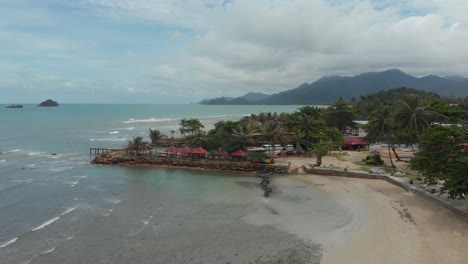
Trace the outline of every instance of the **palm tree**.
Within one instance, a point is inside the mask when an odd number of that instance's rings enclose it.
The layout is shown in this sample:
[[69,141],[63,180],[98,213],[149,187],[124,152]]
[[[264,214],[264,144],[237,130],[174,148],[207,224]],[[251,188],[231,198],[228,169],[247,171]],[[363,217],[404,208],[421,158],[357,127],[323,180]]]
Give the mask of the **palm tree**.
[[154,146],[157,146],[157,142],[166,136],[158,130],[156,129],[151,129],[150,127],[148,135],[149,136],[151,140],[151,144]]
[[420,97],[414,95],[410,95],[410,96],[398,102],[396,112],[394,117],[396,122],[399,127],[404,130],[405,134],[418,136],[424,133],[430,126],[431,112],[426,110],[422,107],[423,101]]
[[393,117],[391,111],[389,107],[385,106],[385,107],[379,109],[373,113],[374,118],[369,122],[368,127],[368,135],[366,136],[366,140],[371,143],[379,142],[386,139],[388,147],[388,152],[392,168],[395,168],[392,158],[391,153],[391,139],[393,136],[393,129],[394,131],[393,122]]
[[304,143],[305,139],[305,134],[299,129],[297,128],[293,130],[293,136],[292,138],[295,145],[296,152],[299,154],[302,148],[301,149],[301,144]]
[[260,128],[263,138],[269,142],[271,146],[271,150],[269,151],[273,150],[273,155],[270,155],[272,159],[272,163],[274,163],[274,157],[275,159],[274,151],[276,143],[278,143],[284,141],[284,130],[282,126],[278,123],[274,121],[270,120],[267,120]]
[[188,131],[188,126],[187,121],[188,123],[187,119],[181,119],[179,122],[179,130],[181,134],[182,138],[185,138],[185,135]]
[[239,124],[237,128],[233,129],[233,136],[240,139],[242,141],[244,150],[246,149],[246,145],[247,143],[252,144],[254,143],[253,139],[253,135],[255,131],[256,131],[258,127],[258,123],[255,120],[251,119],[247,122],[243,122],[242,124]]
[[133,139],[129,141],[128,140],[127,147],[130,150],[136,151],[137,155],[139,155],[140,148],[146,145],[147,143],[143,141],[143,137],[139,136],[137,137],[133,137]]
[[190,131],[193,136],[196,132],[197,133],[201,132],[201,129],[205,127],[204,126],[200,121],[201,120],[194,118],[190,118],[192,119],[187,120],[187,126],[189,133]]

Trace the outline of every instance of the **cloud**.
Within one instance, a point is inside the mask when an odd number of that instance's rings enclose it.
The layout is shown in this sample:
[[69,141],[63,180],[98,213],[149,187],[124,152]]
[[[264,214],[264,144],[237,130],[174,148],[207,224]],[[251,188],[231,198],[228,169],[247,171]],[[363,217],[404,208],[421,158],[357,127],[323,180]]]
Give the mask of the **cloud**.
[[[38,31],[23,31],[8,27],[0,28],[0,46],[12,56],[25,57],[48,57],[44,68],[31,70],[40,76],[55,75],[60,77],[56,84],[65,86],[67,82],[74,84],[69,88],[112,90],[116,95],[138,94],[183,97],[188,101],[207,96],[236,96],[249,91],[278,92],[327,75],[349,75],[392,68],[399,68],[411,74],[465,75],[468,69],[468,50],[464,47],[468,41],[468,0],[383,0],[379,1],[361,0],[293,0],[289,1],[271,0],[161,0],[157,1],[135,0],[45,0],[46,2],[67,7],[75,18],[81,28],[73,28],[78,32],[86,32],[103,27],[88,38],[88,34],[76,35],[72,32]],[[35,22],[45,28],[58,19],[54,10],[36,4],[38,13],[22,22],[10,15],[8,25],[30,24]],[[12,59],[5,75],[10,85],[18,79],[14,71],[29,71],[33,61],[22,66]],[[34,82],[47,82],[34,77]]]

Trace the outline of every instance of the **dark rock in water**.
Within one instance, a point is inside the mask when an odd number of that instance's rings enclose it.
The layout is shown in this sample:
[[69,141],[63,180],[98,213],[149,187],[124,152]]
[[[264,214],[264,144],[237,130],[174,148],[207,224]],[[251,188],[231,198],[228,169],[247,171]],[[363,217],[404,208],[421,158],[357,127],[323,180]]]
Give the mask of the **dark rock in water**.
[[58,154],[56,153],[52,153],[53,154],[50,154],[54,156]]
[[15,104],[7,106],[4,108],[23,108],[23,105],[18,105]]
[[42,102],[37,106],[42,107],[56,107],[60,105],[57,102],[50,99],[47,100]]

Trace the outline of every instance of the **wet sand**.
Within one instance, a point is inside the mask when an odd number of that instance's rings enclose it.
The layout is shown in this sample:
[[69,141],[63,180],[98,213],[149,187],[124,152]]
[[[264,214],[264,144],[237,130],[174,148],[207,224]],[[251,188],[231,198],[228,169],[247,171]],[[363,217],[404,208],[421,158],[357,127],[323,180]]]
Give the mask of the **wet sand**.
[[321,263],[331,264],[400,263],[451,263],[455,264],[468,263],[468,223],[448,210],[433,204],[385,181],[356,179],[307,175],[295,175],[293,179],[307,184],[310,188],[332,195],[354,213],[354,221],[339,239],[324,243],[324,256]]

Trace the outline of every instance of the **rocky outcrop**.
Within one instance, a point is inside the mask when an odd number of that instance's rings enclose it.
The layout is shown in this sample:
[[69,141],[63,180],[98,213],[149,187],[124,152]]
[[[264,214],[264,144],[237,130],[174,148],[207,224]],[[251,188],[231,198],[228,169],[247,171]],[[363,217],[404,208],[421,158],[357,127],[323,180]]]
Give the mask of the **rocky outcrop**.
[[237,171],[252,172],[261,171],[265,173],[286,174],[288,170],[287,166],[272,165],[244,162],[223,161],[203,160],[184,159],[172,158],[167,158],[147,157],[143,156],[139,157],[116,155],[112,153],[105,153],[94,158],[92,164],[114,165],[133,166],[141,165],[159,167],[169,167],[192,168],[197,168],[215,170],[224,170]]
[[42,107],[56,107],[60,105],[56,102],[58,101],[54,101],[50,99],[47,100],[42,102],[37,106]]
[[4,108],[23,108],[23,105],[20,105],[15,104],[7,106]]

